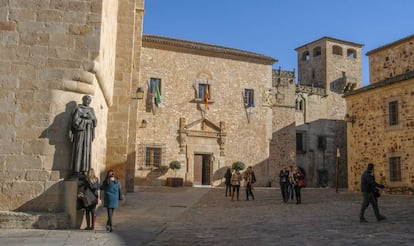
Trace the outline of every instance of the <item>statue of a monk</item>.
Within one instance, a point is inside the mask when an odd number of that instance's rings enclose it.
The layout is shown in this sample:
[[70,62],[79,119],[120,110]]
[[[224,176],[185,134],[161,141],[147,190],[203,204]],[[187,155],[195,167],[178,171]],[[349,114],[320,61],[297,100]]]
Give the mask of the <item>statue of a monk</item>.
[[90,170],[91,166],[92,141],[94,140],[94,130],[97,125],[97,121],[94,110],[90,105],[92,97],[87,95],[82,98],[82,104],[80,104],[74,109],[72,113],[70,138],[73,144],[72,161],[72,168],[75,175],[79,175],[87,173]]

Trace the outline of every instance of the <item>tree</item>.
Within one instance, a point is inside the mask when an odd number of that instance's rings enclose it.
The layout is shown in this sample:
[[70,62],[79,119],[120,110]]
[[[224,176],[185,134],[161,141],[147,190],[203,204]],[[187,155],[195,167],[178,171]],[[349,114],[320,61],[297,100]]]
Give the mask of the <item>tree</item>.
[[176,170],[179,170],[181,167],[181,163],[179,161],[175,160],[173,161],[171,161],[169,165],[169,167],[173,170],[175,175],[174,174],[174,178],[176,175]]
[[244,169],[245,168],[245,164],[244,163],[240,161],[237,161],[232,164],[232,169],[235,170],[239,170],[239,171]]

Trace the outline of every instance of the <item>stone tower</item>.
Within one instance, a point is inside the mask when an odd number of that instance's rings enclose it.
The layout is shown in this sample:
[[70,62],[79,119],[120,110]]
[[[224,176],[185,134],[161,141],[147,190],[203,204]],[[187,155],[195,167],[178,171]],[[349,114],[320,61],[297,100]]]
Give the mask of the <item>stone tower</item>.
[[298,82],[296,90],[296,122],[297,164],[306,170],[311,185],[322,186],[336,186],[337,176],[339,186],[346,186],[346,124],[344,120],[346,109],[346,104],[342,94],[346,92],[362,86],[362,74],[361,51],[363,45],[328,37],[324,37],[296,48],[298,63]]

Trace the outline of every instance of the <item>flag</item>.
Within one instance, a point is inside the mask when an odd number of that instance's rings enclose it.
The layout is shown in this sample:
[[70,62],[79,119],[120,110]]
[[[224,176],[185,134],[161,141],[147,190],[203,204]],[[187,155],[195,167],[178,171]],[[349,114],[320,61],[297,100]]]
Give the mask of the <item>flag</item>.
[[161,103],[161,97],[159,88],[159,84],[157,83],[155,83],[156,94],[155,103],[157,107],[159,107]]
[[205,91],[205,95],[204,99],[205,103],[205,109],[209,110],[209,96],[208,83],[205,88],[206,88]]

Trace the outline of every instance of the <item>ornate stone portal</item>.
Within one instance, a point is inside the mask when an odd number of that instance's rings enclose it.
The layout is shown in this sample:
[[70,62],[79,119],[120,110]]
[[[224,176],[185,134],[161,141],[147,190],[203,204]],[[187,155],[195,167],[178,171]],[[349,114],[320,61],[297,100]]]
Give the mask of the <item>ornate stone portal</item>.
[[[191,123],[186,125],[186,121],[185,118],[180,118],[179,123],[179,140],[180,154],[184,154],[185,152],[186,141],[187,137],[193,137],[212,138],[216,138],[220,149],[220,156],[225,156],[224,149],[226,137],[225,122],[221,121],[219,126],[204,118],[195,121]],[[200,129],[191,129],[196,125],[200,125],[198,124],[202,125]]]

